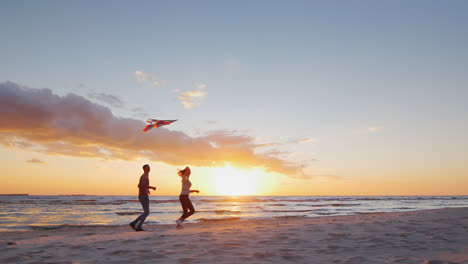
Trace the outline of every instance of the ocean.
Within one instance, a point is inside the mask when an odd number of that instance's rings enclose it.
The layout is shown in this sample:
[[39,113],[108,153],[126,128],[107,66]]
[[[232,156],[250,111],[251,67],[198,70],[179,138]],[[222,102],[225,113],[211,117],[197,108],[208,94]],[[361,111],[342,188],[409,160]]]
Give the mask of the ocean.
[[[226,196],[203,196],[193,195],[191,198],[197,213],[187,219],[186,223],[191,223],[215,221],[233,221],[246,219],[313,217],[360,214],[382,212],[393,212],[454,207],[468,207],[468,196],[240,196],[236,197]],[[42,229],[53,229],[74,226],[112,226],[127,225],[142,212],[141,206],[136,196],[102,196],[74,195],[70,196],[0,195],[0,231],[18,231]],[[145,223],[154,225],[161,224],[175,224],[175,220],[181,215],[181,207],[177,196],[150,196],[150,214]]]

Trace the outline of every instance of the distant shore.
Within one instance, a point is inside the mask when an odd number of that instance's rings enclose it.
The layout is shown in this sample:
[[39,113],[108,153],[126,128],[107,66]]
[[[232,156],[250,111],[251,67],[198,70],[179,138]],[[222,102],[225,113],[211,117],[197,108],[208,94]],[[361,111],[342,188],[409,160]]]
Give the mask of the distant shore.
[[468,207],[454,208],[388,213],[378,213],[343,216],[332,216],[305,218],[227,221],[186,224],[184,229],[176,230],[175,225],[146,225],[146,232],[135,232],[127,226],[111,227],[74,227],[55,230],[42,230],[0,233],[0,263],[50,262],[109,263],[298,263],[335,263],[339,264],[370,263],[468,264]]

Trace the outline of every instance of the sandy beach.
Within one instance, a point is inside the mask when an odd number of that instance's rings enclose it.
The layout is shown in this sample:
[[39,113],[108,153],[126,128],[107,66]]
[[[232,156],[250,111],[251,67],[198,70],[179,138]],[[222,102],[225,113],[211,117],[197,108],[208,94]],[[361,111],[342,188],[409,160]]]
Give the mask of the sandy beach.
[[[0,263],[7,263],[335,263],[339,264],[366,263],[419,263],[423,264],[468,263],[468,207],[405,212],[365,214],[350,216],[343,216],[308,218],[285,218],[262,220],[205,222],[201,223],[187,223],[184,229],[175,230],[175,225],[156,225],[146,226],[146,232],[134,232],[128,227],[75,227],[58,229],[0,233]],[[152,214],[149,218],[157,218],[157,214]]]

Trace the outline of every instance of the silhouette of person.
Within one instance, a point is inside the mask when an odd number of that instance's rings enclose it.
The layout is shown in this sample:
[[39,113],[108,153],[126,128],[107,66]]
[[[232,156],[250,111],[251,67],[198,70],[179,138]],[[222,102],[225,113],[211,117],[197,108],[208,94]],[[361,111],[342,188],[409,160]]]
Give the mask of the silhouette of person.
[[184,168],[185,169],[178,171],[178,175],[183,179],[181,180],[182,186],[181,192],[179,198],[183,211],[183,213],[180,218],[176,220],[177,226],[177,228],[183,228],[183,224],[182,224],[184,220],[195,213],[195,210],[193,205],[190,199],[189,198],[189,194],[193,192],[199,193],[199,190],[189,190],[192,185],[192,184],[189,179],[191,172],[190,168],[188,166]]
[[146,163],[143,167],[143,169],[144,173],[141,175],[138,186],[139,189],[139,193],[138,198],[142,206],[144,212],[140,215],[132,222],[131,221],[130,225],[135,231],[143,231],[142,226],[145,220],[149,214],[150,212],[149,205],[149,201],[150,189],[156,190],[156,187],[150,186],[149,179],[150,166]]

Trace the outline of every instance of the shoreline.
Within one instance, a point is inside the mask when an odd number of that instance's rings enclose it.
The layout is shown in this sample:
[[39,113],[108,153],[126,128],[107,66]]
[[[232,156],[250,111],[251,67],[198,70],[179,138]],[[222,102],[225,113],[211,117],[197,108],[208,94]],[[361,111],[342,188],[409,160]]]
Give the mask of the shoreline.
[[107,263],[125,262],[156,263],[282,263],[419,263],[423,264],[468,263],[468,207],[449,208],[385,213],[372,213],[338,216],[279,218],[259,220],[246,220],[218,221],[186,224],[184,229],[177,230],[173,224],[144,225],[146,232],[135,232],[128,226],[115,226],[75,227],[47,230],[37,230],[14,232],[0,232],[0,261],[6,263],[52,262]]
[[[265,222],[279,220],[286,220],[291,221],[304,219],[327,218],[333,218],[348,217],[364,215],[393,214],[404,213],[408,213],[420,211],[427,211],[451,209],[462,208],[468,208],[468,207],[444,207],[446,208],[428,209],[422,209],[408,210],[397,212],[360,212],[348,215],[329,215],[325,213],[323,215],[310,217],[311,216],[300,215],[290,216],[286,215],[282,216],[277,216],[265,218],[256,218],[252,219],[235,216],[222,218],[203,218],[195,220],[188,219],[188,221],[184,224],[195,225],[206,223],[210,224],[219,223],[241,222],[260,221]],[[29,225],[23,228],[4,230],[0,230],[0,236],[4,233],[8,233],[13,232],[17,233],[24,232],[45,231],[68,230],[92,228],[112,228],[127,227],[127,224],[112,224],[108,225],[94,224],[62,224],[58,225]],[[158,213],[151,213],[144,226],[152,227],[155,230],[159,227],[172,227],[172,224],[155,224],[151,218],[155,218],[157,221]],[[135,215],[136,216],[142,212],[138,211]]]
[[[429,195],[420,195],[416,194],[410,195],[208,195],[198,195],[196,196],[217,197],[235,197],[239,198],[248,197],[461,197],[468,196],[468,194],[451,194]],[[138,197],[138,195],[132,194],[124,194],[120,195],[116,194],[63,194],[28,194],[30,193],[18,194],[0,193],[0,196],[81,196],[114,197],[121,197],[129,196]],[[161,194],[151,194],[150,198],[151,197],[168,197],[172,196],[177,197],[180,195],[174,194],[169,194],[165,195]]]

